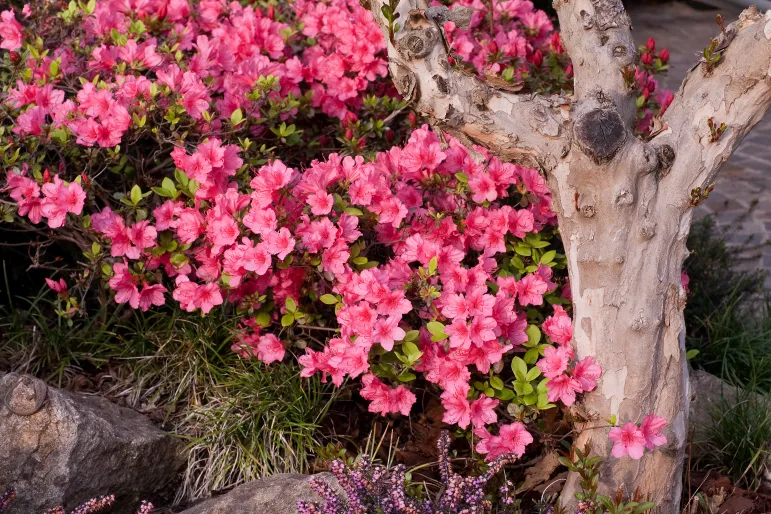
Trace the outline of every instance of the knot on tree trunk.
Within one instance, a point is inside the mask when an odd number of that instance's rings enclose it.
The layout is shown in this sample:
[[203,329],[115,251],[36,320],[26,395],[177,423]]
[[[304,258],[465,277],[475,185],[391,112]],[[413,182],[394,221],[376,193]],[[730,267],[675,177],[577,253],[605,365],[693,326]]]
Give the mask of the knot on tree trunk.
[[425,28],[411,30],[397,41],[396,46],[400,54],[406,59],[410,60],[427,57],[440,38],[438,30],[434,27],[427,27]]
[[621,117],[615,109],[598,108],[590,111],[578,118],[574,126],[574,133],[575,139],[582,151],[598,164],[609,161],[625,143],[627,135],[627,130]]

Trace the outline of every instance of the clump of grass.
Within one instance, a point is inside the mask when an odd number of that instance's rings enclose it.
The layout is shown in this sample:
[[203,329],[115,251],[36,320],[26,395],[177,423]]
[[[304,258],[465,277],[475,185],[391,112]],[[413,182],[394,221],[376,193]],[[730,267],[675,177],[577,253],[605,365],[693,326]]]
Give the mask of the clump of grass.
[[769,307],[771,299],[763,287],[766,274],[764,270],[742,270],[748,260],[754,259],[765,244],[748,239],[737,244],[729,245],[726,241],[727,235],[738,228],[742,217],[735,224],[718,228],[713,217],[709,216],[695,223],[688,240],[688,247],[693,251],[685,263],[690,279],[690,293],[685,311],[688,349],[698,351],[692,362],[695,366],[724,379],[735,385],[760,392],[771,392],[771,319]]
[[332,391],[317,379],[300,379],[297,366],[283,365],[266,366],[255,360],[243,360],[231,351],[232,333],[240,318],[236,313],[218,309],[204,317],[172,308],[143,313],[111,306],[67,320],[55,315],[55,293],[43,288],[35,298],[8,297],[6,306],[0,306],[0,369],[33,374],[61,387],[71,387],[76,379],[88,377],[91,387],[100,391],[113,400],[147,414],[173,432],[189,441],[189,465],[177,494],[177,501],[190,501],[207,496],[213,491],[227,489],[249,480],[280,472],[308,473],[314,449],[318,447],[316,432],[333,399]]
[[734,483],[751,490],[755,490],[760,487],[764,475],[769,469],[769,458],[771,458],[771,413],[768,408],[771,403],[771,397],[744,392],[731,399],[724,398],[716,404],[711,415],[713,424],[708,428],[705,457],[707,463],[718,468],[732,479]]
[[177,501],[199,498],[207,494],[276,473],[307,472],[310,467],[311,454],[319,444],[315,436],[320,422],[326,413],[333,398],[329,388],[322,384],[317,377],[307,380],[299,379],[297,367],[286,365],[268,367],[250,359],[230,369],[226,379],[212,388],[206,403],[189,408],[180,422],[181,433],[191,439],[184,485],[179,491]]

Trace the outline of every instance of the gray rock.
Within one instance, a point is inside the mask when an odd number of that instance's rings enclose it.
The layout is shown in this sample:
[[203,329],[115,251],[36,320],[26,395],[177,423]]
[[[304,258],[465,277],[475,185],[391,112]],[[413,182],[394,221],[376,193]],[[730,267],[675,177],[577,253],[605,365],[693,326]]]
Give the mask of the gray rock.
[[[297,514],[297,501],[302,500],[320,502],[320,498],[310,487],[309,481],[311,476],[299,474],[278,474],[267,478],[246,483],[221,496],[209,499],[192,507],[180,514]],[[334,477],[328,473],[316,474],[340,494],[342,491]]]
[[9,373],[0,378],[0,487],[16,487],[18,495],[9,508],[8,514],[35,514],[58,505],[71,509],[92,497],[114,494],[117,503],[111,512],[118,514],[134,512],[141,499],[148,499],[174,478],[183,463],[183,442],[161,431],[142,415],[131,410],[119,407],[101,397],[85,395],[48,387],[36,378]]

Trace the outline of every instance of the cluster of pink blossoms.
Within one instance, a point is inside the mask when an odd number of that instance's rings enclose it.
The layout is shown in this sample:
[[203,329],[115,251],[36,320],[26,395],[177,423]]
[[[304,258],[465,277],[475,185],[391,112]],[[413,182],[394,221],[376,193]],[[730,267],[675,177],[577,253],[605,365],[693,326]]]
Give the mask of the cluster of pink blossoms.
[[494,3],[494,25],[490,26],[489,4],[480,0],[459,0],[453,3],[452,7],[460,6],[474,8],[469,25],[465,30],[458,27],[451,21],[443,25],[454,54],[461,57],[463,61],[472,64],[480,74],[487,72],[499,73],[508,67],[517,68],[517,75],[528,68],[527,64],[541,66],[544,51],[549,48],[550,38],[556,38],[556,44],[559,45],[559,36],[545,12],[534,9],[533,3],[527,0],[500,0]]
[[82,212],[86,198],[86,193],[78,182],[66,183],[57,175],[40,185],[34,180],[21,174],[9,172],[7,176],[7,185],[2,191],[9,190],[11,198],[17,203],[19,215],[28,217],[32,223],[40,223],[43,218],[47,219],[48,226],[52,228],[62,227],[65,223],[68,212],[79,216]]
[[615,427],[610,430],[609,438],[614,444],[612,451],[613,456],[619,458],[623,457],[627,455],[636,460],[642,458],[645,448],[652,451],[657,447],[667,443],[667,438],[663,435],[662,430],[666,425],[666,419],[650,413],[639,426],[633,422],[626,422],[622,427]]
[[[361,107],[363,94],[374,81],[387,75],[382,33],[368,12],[352,0],[331,0],[327,2],[295,0],[293,25],[276,21],[272,7],[267,13],[250,6],[216,0],[202,0],[194,6],[187,0],[171,2],[153,0],[136,4],[121,0],[100,0],[82,25],[83,34],[77,45],[90,45],[90,57],[86,62],[77,58],[72,47],[63,45],[39,59],[29,57],[26,63],[34,80],[18,80],[5,101],[19,111],[13,131],[19,135],[42,135],[51,130],[65,129],[76,136],[78,145],[109,147],[117,146],[135,121],[155,110],[178,106],[205,130],[219,130],[236,109],[256,120],[261,117],[260,109],[266,99],[250,97],[257,81],[271,76],[278,84],[267,97],[273,101],[310,94],[310,106],[341,120]],[[0,23],[0,48],[18,51],[23,43],[22,27],[12,10],[5,10]],[[167,44],[182,52],[181,62],[173,53],[162,49],[159,39],[149,32],[136,34],[132,21],[154,19],[167,21],[172,28],[164,36]],[[65,99],[65,90],[59,84],[63,75],[87,77],[74,98]],[[253,131],[257,137],[265,128],[255,124]],[[303,45],[303,38],[313,38],[314,45]],[[126,39],[117,43],[113,40],[116,33]],[[284,114],[284,118],[296,113],[297,108]]]

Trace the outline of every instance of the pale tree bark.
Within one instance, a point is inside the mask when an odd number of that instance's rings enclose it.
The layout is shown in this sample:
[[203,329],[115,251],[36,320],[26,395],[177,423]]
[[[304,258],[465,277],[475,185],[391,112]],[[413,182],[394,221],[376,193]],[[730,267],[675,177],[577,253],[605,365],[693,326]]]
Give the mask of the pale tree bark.
[[[668,444],[638,460],[607,458],[601,472],[600,492],[613,493],[621,487],[630,495],[636,488],[658,503],[661,513],[678,513],[687,425],[687,372],[684,344],[684,292],[680,281],[693,207],[742,138],[762,118],[771,103],[771,14],[762,15],[751,7],[720,36],[722,57],[715,67],[699,63],[689,73],[663,120],[662,130],[647,142],[634,136],[635,99],[625,83],[621,70],[635,65],[638,58],[629,19],[620,0],[555,0],[563,43],[574,64],[575,95],[543,97],[513,93],[450,67],[440,23],[452,16],[460,24],[464,13],[428,7],[426,0],[401,0],[397,6],[399,29],[391,33],[381,11],[383,0],[368,0],[388,42],[389,68],[397,88],[439,127],[506,159],[538,168],[548,179],[568,260],[574,303],[574,342],[578,359],[592,355],[604,370],[596,391],[586,394],[576,413],[586,421],[578,425],[578,445],[589,444],[594,454],[609,458],[611,446],[606,420],[613,414],[621,421],[638,421],[651,412],[668,419]],[[563,493],[563,503],[571,504],[578,480],[571,475]],[[728,126],[720,139],[713,138],[707,121]]]

